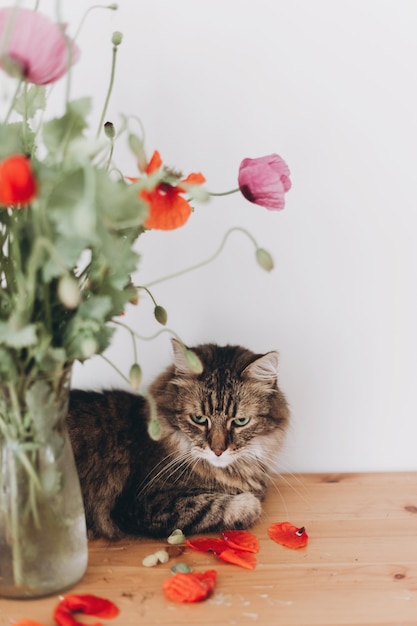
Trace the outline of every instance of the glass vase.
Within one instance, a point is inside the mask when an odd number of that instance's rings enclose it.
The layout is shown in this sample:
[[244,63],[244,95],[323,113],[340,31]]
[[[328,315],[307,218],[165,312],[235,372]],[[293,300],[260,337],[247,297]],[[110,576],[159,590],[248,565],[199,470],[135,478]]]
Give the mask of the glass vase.
[[78,582],[84,574],[87,566],[88,553],[85,517],[81,492],[71,445],[65,422],[68,406],[71,370],[67,369],[54,376],[41,378],[29,375],[0,386],[0,596],[11,598],[35,598],[63,591]]

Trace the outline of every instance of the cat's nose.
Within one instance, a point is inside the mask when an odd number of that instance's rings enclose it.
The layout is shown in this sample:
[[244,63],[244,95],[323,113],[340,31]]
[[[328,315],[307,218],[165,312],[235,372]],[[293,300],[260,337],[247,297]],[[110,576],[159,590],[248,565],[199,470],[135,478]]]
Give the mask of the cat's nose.
[[217,457],[221,456],[224,451],[225,450],[223,450],[219,448],[212,448],[212,450]]

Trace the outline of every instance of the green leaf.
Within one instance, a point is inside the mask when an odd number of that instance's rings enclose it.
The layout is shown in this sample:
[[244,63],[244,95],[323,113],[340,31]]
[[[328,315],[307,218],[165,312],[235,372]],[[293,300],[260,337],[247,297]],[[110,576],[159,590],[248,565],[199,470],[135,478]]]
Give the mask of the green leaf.
[[101,321],[105,320],[108,314],[112,308],[111,298],[107,296],[92,296],[87,300],[81,303],[78,310],[78,314],[82,317],[89,319],[95,319]]
[[0,347],[0,382],[12,381],[16,380],[17,376],[17,371],[15,362],[13,358],[8,349],[4,347]]
[[88,125],[86,118],[90,111],[91,107],[91,99],[86,97],[68,103],[66,113],[60,118],[56,118],[45,123],[43,127],[43,139],[50,156],[57,156],[57,162],[61,161],[61,153],[64,146],[73,140],[81,137],[83,132]]
[[61,372],[67,360],[67,356],[65,350],[62,348],[57,348],[49,347],[45,350],[38,349],[36,352],[35,357],[37,363],[39,367],[39,371],[49,373],[56,371]]
[[55,396],[51,391],[51,384],[44,380],[38,380],[26,392],[25,397],[28,410],[30,415],[30,419],[29,423],[33,424],[34,431],[38,442],[42,442],[48,439],[56,424],[57,418],[59,415],[59,404]]
[[14,331],[7,322],[0,322],[0,343],[6,346],[19,349],[33,345],[37,343],[36,324],[31,324],[27,325],[22,328]]
[[18,97],[14,108],[16,112],[23,116],[25,116],[29,119],[33,118],[37,112],[46,108],[46,86],[32,85]]
[[18,154],[23,152],[22,137],[23,122],[9,124],[5,125],[0,123],[0,159],[3,159],[13,154]]
[[[97,242],[96,226],[97,222],[97,210],[95,194],[94,169],[86,165],[85,169],[80,167],[72,171],[65,171],[50,181],[50,192],[47,198],[47,212],[56,229],[63,239],[74,241],[78,240],[77,251],[78,256],[87,245]],[[89,176],[93,176],[93,182],[89,181]]]

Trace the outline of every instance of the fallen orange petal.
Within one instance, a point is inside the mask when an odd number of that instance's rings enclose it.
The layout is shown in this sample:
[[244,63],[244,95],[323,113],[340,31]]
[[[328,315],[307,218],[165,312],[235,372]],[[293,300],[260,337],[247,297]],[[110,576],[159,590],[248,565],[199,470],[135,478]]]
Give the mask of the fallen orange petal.
[[308,543],[308,536],[304,527],[299,528],[288,522],[273,523],[268,529],[268,535],[272,540],[281,545],[294,549],[302,548]]
[[15,623],[14,621],[13,626],[45,626],[39,622],[30,619],[24,618]]
[[222,532],[222,537],[226,540],[230,547],[232,547],[242,551],[245,551],[255,553],[259,552],[259,543],[257,537],[253,534],[245,530],[228,530]]
[[222,538],[213,538],[205,537],[187,540],[186,545],[191,548],[199,551],[206,552],[212,551],[220,560],[249,569],[254,569],[256,565],[256,559],[255,554],[259,549],[258,539],[251,533],[247,531],[232,530],[230,531],[222,531]]
[[216,538],[207,538],[203,537],[189,540],[186,540],[186,545],[196,550],[203,552],[207,552],[212,551],[216,554],[223,550],[228,546],[224,540]]
[[251,570],[255,569],[257,561],[256,560],[256,556],[252,553],[247,551],[239,550],[232,548],[226,548],[226,549],[217,554],[218,558],[223,561]]
[[163,586],[164,593],[169,600],[182,603],[190,603],[199,602],[207,598],[214,590],[217,574],[216,570],[207,570],[206,572],[200,573],[182,573],[178,572],[168,579],[164,581]]
[[[53,614],[54,619],[59,626],[79,626],[81,623],[74,618],[72,614],[78,612],[88,615],[110,619],[115,617],[120,613],[118,608],[112,601],[90,594],[84,594],[82,595],[68,595],[63,598],[56,607]],[[93,626],[101,626],[98,623]]]

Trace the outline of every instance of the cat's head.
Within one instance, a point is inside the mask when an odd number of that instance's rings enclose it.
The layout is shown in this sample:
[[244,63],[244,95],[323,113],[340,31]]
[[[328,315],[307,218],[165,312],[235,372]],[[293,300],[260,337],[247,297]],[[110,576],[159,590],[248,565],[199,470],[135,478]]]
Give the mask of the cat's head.
[[174,440],[181,453],[188,454],[191,460],[202,460],[217,468],[233,467],[237,463],[263,463],[267,466],[272,465],[282,444],[288,421],[288,407],[284,396],[277,386],[278,353],[274,351],[263,354],[256,354],[240,346],[218,346],[214,344],[206,344],[193,347],[192,351],[199,357],[203,368],[201,373],[196,373],[185,356],[184,346],[173,339],[174,364],[157,379],[151,388],[164,434]]

